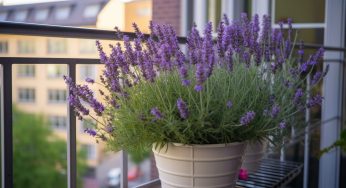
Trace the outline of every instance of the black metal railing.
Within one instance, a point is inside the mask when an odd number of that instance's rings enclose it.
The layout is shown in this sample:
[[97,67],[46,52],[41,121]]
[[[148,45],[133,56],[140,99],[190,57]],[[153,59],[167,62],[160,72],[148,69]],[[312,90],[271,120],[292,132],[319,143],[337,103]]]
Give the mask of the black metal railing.
[[[15,64],[37,64],[64,64],[68,66],[68,75],[76,82],[76,64],[98,64],[100,63],[98,59],[65,58],[19,57],[0,57],[0,63],[3,67],[3,105],[2,109],[4,120],[2,128],[3,133],[2,154],[2,173],[3,188],[13,188],[13,138],[12,127],[13,123],[12,110],[12,66]],[[78,38],[104,40],[122,40],[118,36],[116,31],[71,27],[47,25],[9,22],[0,22],[0,34],[7,34],[31,36],[58,37],[65,38]],[[68,139],[67,143],[68,147],[68,153],[67,157],[68,163],[68,187],[73,188],[77,187],[76,156],[76,118],[72,109],[68,107],[69,122],[68,133]],[[323,46],[325,50],[342,52],[346,52],[345,48]],[[322,45],[314,44],[306,44],[303,46],[307,49],[318,49]],[[135,38],[135,33],[125,32],[121,32],[131,39]],[[186,44],[186,37],[179,37],[178,40],[180,44]],[[339,60],[329,60],[333,62],[344,62]],[[128,182],[123,182],[123,187],[127,187],[127,183]],[[123,169],[123,175],[127,173],[127,169]],[[147,183],[142,187],[148,187],[151,183]],[[157,184],[157,181],[153,181],[153,184]],[[127,181],[127,177],[122,180]],[[145,37],[149,37],[149,35],[145,35]]]

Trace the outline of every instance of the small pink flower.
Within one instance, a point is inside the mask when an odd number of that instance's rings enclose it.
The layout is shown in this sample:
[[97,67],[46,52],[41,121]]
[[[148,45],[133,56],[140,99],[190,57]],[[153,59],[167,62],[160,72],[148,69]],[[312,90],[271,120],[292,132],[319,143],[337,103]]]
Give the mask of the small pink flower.
[[239,180],[247,180],[248,178],[248,171],[245,169],[240,169],[239,174],[238,176]]

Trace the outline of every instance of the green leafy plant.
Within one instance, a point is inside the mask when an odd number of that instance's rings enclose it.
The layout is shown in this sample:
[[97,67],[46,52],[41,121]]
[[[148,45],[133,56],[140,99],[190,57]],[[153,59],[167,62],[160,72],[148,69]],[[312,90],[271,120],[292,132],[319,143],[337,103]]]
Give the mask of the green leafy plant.
[[[90,116],[96,120],[97,124],[96,128],[86,130],[90,135],[107,142],[110,149],[115,150],[124,149],[128,151],[144,151],[151,147],[154,142],[161,146],[169,142],[176,142],[184,144],[214,144],[266,139],[270,135],[282,136],[294,120],[295,115],[306,108],[310,108],[321,103],[322,98],[319,94],[315,95],[305,89],[307,75],[312,72],[319,60],[323,55],[323,49],[319,50],[307,60],[303,59],[304,53],[302,44],[297,54],[293,49],[292,36],[291,20],[287,20],[289,29],[286,34],[281,23],[281,29],[272,29],[269,16],[264,16],[261,32],[259,26],[259,19],[257,15],[250,21],[244,13],[241,19],[230,23],[227,17],[219,24],[216,41],[212,36],[212,24],[208,23],[202,36],[194,25],[187,39],[187,45],[188,51],[185,55],[180,49],[175,32],[170,26],[151,24],[150,28],[152,32],[149,38],[145,37],[134,24],[137,37],[132,43],[127,36],[123,36],[124,46],[119,43],[114,46],[110,46],[112,50],[108,57],[104,52],[101,44],[97,42],[101,62],[106,66],[99,83],[91,79],[85,80],[90,84],[100,84],[106,89],[98,94],[105,100],[104,104],[96,99],[95,93],[86,85],[76,85],[69,77],[64,78],[70,89],[69,103],[74,107],[77,117],[81,119],[85,116]],[[318,83],[326,73],[316,72],[313,76],[311,83],[312,87]],[[89,108],[82,104],[89,103]],[[307,97],[307,93],[311,93],[311,97]]]

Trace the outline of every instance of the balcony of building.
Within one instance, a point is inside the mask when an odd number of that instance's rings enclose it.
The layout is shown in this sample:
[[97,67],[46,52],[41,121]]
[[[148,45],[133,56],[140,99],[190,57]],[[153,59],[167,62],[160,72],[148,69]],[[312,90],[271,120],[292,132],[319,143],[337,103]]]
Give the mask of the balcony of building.
[[[1,89],[1,154],[2,158],[1,169],[1,178],[2,188],[19,187],[15,183],[20,181],[24,172],[17,163],[23,157],[15,152],[16,147],[27,147],[26,143],[33,140],[23,141],[18,145],[17,137],[19,133],[15,126],[19,116],[17,111],[30,114],[39,114],[45,121],[50,133],[43,133],[62,141],[63,145],[59,151],[62,157],[53,159],[62,162],[61,172],[54,175],[58,182],[62,182],[61,186],[70,188],[113,187],[120,186],[124,188],[129,187],[161,187],[159,181],[151,158],[149,158],[139,165],[134,164],[125,152],[105,152],[104,145],[97,143],[85,134],[83,130],[93,124],[93,120],[77,120],[71,108],[69,108],[66,99],[68,91],[61,76],[67,74],[77,82],[82,84],[87,77],[98,79],[102,69],[95,45],[96,40],[101,41],[107,50],[108,44],[115,44],[119,39],[114,30],[96,28],[89,26],[79,27],[50,25],[42,23],[37,24],[19,22],[15,20],[0,21],[0,39]],[[306,16],[306,20],[313,22],[308,24],[302,23],[293,24],[294,28],[302,29],[301,34],[306,40],[305,48],[309,50],[315,50],[322,46],[326,51],[323,64],[330,66],[329,76],[324,82],[326,86],[321,86],[320,90],[325,95],[325,102],[320,109],[304,114],[305,121],[309,126],[303,130],[292,130],[291,139],[286,142],[281,150],[273,151],[268,151],[268,156],[262,163],[262,170],[252,177],[251,181],[238,181],[238,187],[342,187],[346,186],[345,177],[345,155],[338,147],[319,159],[318,154],[320,149],[329,146],[340,137],[340,133],[345,127],[345,96],[346,90],[345,37],[345,25],[346,3],[341,0],[325,0],[322,8],[324,13],[313,18]],[[183,0],[179,2],[181,16],[190,17],[199,25],[203,25],[208,18],[218,20],[219,14],[212,11],[212,6],[218,6],[222,8],[222,12],[232,10],[231,18],[235,18],[247,7],[251,7],[251,11],[262,14],[270,14],[275,18],[275,14],[282,14],[274,9],[280,8],[275,0],[265,0],[265,5],[250,1],[242,5],[225,1],[214,3],[207,1],[196,1],[192,3]],[[180,18],[181,23],[170,23],[180,30],[180,36],[186,36],[187,27],[192,24],[192,19],[186,19]],[[32,179],[29,184],[40,178],[39,174],[30,173],[26,171],[26,179]],[[124,25],[122,30],[128,31],[132,23],[124,17],[123,23],[113,23]],[[179,37],[179,42],[183,47],[186,43],[186,37]],[[147,15],[147,9],[139,9],[138,15]],[[136,35],[131,32],[123,32],[132,39]],[[162,10],[152,17],[161,19]],[[136,4],[129,4],[126,8],[130,9]],[[106,1],[102,2],[99,8],[104,6]],[[283,17],[291,15],[286,11]],[[275,19],[272,26],[277,28]],[[52,142],[48,143],[47,147],[53,146]],[[277,175],[285,169],[282,176]],[[85,156],[82,163],[81,155]]]

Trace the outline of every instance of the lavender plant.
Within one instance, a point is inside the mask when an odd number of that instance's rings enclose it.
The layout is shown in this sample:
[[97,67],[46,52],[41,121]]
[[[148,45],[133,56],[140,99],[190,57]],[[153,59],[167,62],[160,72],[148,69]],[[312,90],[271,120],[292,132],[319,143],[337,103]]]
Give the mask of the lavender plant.
[[[312,72],[323,55],[323,48],[319,50],[304,61],[303,44],[297,53],[293,48],[296,38],[292,33],[291,19],[287,21],[288,31],[284,32],[282,22],[279,29],[271,28],[270,17],[264,15],[261,28],[257,14],[251,20],[243,13],[241,19],[230,22],[226,16],[218,25],[216,40],[212,36],[212,24],[208,23],[202,35],[194,26],[187,38],[187,54],[183,53],[179,46],[176,34],[171,26],[150,23],[151,34],[149,38],[145,38],[136,25],[134,26],[137,37],[131,42],[128,36],[123,36],[123,46],[119,43],[111,47],[111,53],[107,55],[98,41],[97,45],[100,55],[100,61],[105,67],[99,83],[91,79],[85,80],[90,84],[100,84],[106,89],[98,91],[103,101],[98,101],[88,85],[76,85],[69,77],[64,78],[70,89],[69,101],[79,119],[89,115],[98,122],[94,129],[87,129],[86,133],[106,142],[111,149],[115,150],[124,149],[130,151],[136,151],[151,147],[152,143],[161,143],[174,142],[186,144],[210,144],[227,143],[255,139],[262,139],[287,129],[293,124],[295,115],[306,108],[310,108],[320,104],[323,98],[318,94],[307,98],[307,92],[305,85],[308,74]],[[316,85],[326,73],[316,72],[312,78],[312,86]]]

